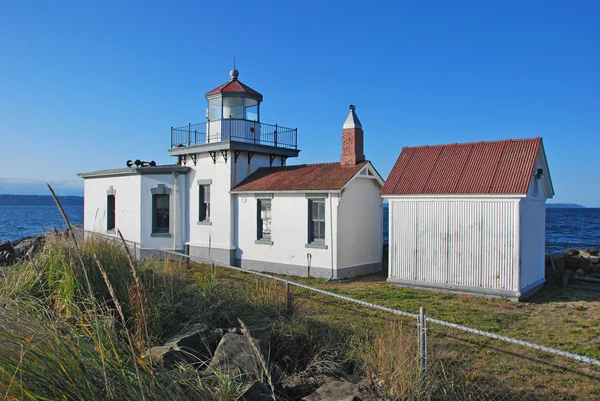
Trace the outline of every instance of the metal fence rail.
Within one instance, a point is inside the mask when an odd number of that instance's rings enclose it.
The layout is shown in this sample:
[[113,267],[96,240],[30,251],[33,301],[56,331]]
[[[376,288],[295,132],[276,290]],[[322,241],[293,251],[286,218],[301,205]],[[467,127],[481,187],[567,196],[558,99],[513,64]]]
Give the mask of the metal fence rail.
[[289,149],[297,149],[297,128],[289,128],[276,125],[242,119],[227,118],[225,119],[192,124],[186,126],[176,127],[171,127],[171,147],[191,146],[202,145],[215,142],[226,141],[233,141],[260,144]]
[[[429,323],[451,328],[468,333],[496,340],[571,359],[575,361],[590,364],[596,366],[600,366],[600,361],[590,357],[560,350],[558,349],[481,330],[433,318],[426,316],[423,309],[420,314],[412,313],[375,304],[317,288],[279,277],[273,276],[265,273],[248,270],[244,270],[237,267],[223,264],[218,264],[210,260],[198,257],[192,256],[169,250],[150,247],[151,246],[142,246],[138,243],[127,241],[133,249],[163,252],[177,258],[210,265],[230,269],[252,275],[280,282],[285,284],[289,294],[289,287],[296,287],[300,288],[329,297],[338,299],[372,309],[396,315],[413,318],[417,320],[417,325],[424,330],[425,324],[422,323],[422,317]],[[81,230],[82,234],[86,234],[100,236],[114,240],[118,240],[116,237],[100,233],[85,231],[78,228],[74,227],[75,230]]]

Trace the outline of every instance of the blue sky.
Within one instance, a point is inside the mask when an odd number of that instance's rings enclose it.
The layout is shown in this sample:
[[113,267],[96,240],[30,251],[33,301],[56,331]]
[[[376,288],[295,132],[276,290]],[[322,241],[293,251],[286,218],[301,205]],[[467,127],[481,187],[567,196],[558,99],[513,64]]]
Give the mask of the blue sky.
[[261,121],[299,129],[300,157],[289,164],[338,161],[341,151],[341,128],[351,103],[355,104],[365,132],[365,154],[386,179],[403,146],[543,136],[556,193],[555,202],[570,202],[600,207],[600,134],[600,1],[519,1],[265,2],[157,2],[77,1],[40,2],[0,0],[0,193],[46,193],[40,183],[52,182],[63,195],[82,193],[82,182],[75,173],[124,166],[127,158],[169,163],[170,127],[205,121],[205,93],[226,81],[235,55],[241,81],[262,93]]

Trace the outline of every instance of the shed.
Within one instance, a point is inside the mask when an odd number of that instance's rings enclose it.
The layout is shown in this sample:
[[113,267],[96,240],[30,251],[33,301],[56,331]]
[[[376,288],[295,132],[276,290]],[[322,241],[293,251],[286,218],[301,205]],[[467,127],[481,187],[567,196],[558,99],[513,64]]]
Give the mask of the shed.
[[403,148],[381,192],[389,203],[389,282],[404,286],[461,292],[519,300],[531,294],[541,287],[545,281],[544,255],[545,251],[545,201],[554,195],[548,164],[541,138],[524,139]]

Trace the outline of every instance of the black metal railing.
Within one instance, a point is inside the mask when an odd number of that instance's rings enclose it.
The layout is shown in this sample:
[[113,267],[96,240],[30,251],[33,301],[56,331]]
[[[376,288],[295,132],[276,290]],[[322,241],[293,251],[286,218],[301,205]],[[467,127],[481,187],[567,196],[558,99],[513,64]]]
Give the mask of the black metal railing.
[[171,148],[192,146],[225,141],[234,141],[259,144],[291,149],[297,149],[297,128],[288,128],[277,125],[279,124],[272,125],[249,120],[228,118],[226,119],[210,121],[179,127],[171,127]]

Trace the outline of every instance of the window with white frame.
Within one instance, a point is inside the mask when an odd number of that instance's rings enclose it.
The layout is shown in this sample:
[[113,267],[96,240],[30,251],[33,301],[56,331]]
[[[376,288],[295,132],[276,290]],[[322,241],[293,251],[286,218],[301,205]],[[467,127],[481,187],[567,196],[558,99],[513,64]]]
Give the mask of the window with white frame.
[[257,240],[270,240],[272,231],[271,230],[271,213],[272,199],[257,199]]
[[201,222],[210,220],[210,185],[199,185],[199,221]]
[[212,179],[201,179],[197,180],[198,190],[198,219],[197,224],[204,225],[212,225],[210,218],[211,214],[211,191]]
[[165,237],[171,236],[170,231],[170,196],[171,190],[163,184],[159,184],[156,188],[151,188],[152,198],[152,236]]
[[325,199],[323,198],[308,199],[308,231],[308,243],[317,243],[324,244],[325,240]]
[[169,206],[170,196],[167,194],[156,194],[152,196],[153,222],[153,233],[169,233],[169,216],[170,210]]

